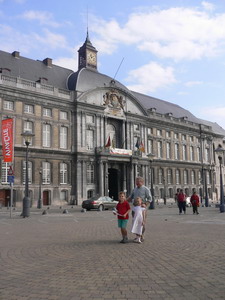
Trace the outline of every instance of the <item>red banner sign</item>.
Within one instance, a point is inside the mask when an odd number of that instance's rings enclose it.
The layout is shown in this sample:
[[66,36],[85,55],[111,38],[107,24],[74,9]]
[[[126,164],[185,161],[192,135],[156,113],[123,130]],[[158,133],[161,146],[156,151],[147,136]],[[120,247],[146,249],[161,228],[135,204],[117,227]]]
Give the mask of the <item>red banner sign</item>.
[[14,154],[14,142],[13,133],[14,135],[13,126],[13,119],[11,118],[7,118],[9,119],[2,120],[2,143],[3,161],[6,162],[13,162]]

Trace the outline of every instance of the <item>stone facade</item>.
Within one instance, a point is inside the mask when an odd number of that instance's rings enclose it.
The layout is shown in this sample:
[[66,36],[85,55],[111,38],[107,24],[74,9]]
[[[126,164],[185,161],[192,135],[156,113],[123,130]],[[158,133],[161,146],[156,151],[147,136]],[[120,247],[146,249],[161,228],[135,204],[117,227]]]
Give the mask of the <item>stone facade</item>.
[[[24,194],[24,164],[26,149],[21,133],[32,124],[31,130],[34,135],[32,142],[29,146],[29,161],[32,166],[29,176],[29,192],[32,205],[36,205],[41,193],[41,197],[44,205],[81,204],[83,200],[96,195],[108,195],[116,199],[119,191],[124,190],[129,194],[135,185],[135,177],[140,176],[144,177],[146,185],[150,187],[152,182],[156,201],[174,197],[177,188],[183,188],[189,197],[195,188],[202,197],[203,204],[206,190],[211,201],[219,201],[219,171],[218,160],[214,151],[219,145],[223,145],[225,131],[216,124],[198,119],[183,109],[161,100],[150,98],[145,101],[147,96],[132,92],[113,79],[97,72],[97,59],[92,57],[98,53],[87,39],[79,51],[79,70],[75,73],[69,70],[57,67],[56,71],[61,72],[61,82],[55,74],[54,64],[46,65],[46,60],[39,62],[30,61],[37,67],[35,76],[43,80],[28,80],[28,75],[22,78],[17,74],[1,71],[0,76],[0,94],[1,120],[9,117],[14,119],[15,125],[15,156],[13,165],[15,180],[13,187],[14,193],[14,205],[21,205]],[[9,189],[9,184],[3,180],[4,176],[4,162],[1,154],[1,167],[0,202],[4,205],[8,205]],[[8,53],[6,58],[13,69],[14,63]],[[85,51],[88,51],[91,60],[87,63]],[[48,76],[52,83],[47,85],[45,81]],[[12,107],[5,107],[5,102],[10,102]],[[50,129],[50,136],[44,131]],[[67,86],[62,83],[68,79]],[[52,70],[52,76],[47,74]],[[42,169],[46,167],[46,162],[49,169]],[[18,52],[17,59],[21,59]],[[23,67],[22,57],[20,62]],[[155,108],[156,103],[159,107]],[[43,72],[43,63],[45,67]]]

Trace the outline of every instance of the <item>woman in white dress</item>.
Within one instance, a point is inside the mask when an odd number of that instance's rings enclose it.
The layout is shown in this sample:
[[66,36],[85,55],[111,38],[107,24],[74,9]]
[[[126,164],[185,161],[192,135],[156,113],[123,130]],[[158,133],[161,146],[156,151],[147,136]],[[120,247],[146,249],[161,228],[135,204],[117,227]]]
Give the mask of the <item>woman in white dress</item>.
[[134,200],[134,205],[132,209],[132,227],[131,232],[135,234],[136,234],[136,239],[135,237],[134,242],[138,243],[142,243],[141,240],[142,233],[143,227],[145,220],[145,210],[147,209],[141,206],[142,202],[142,198],[138,197]]

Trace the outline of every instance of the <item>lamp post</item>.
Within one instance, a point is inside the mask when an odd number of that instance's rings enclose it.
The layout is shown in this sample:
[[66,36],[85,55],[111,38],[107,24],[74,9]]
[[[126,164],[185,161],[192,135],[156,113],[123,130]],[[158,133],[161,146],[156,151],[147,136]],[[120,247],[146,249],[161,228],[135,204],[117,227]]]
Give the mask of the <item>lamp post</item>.
[[209,203],[208,193],[207,180],[207,169],[205,168],[203,168],[204,172],[204,181],[205,195],[205,207],[208,207]]
[[42,172],[40,169],[39,174],[39,196],[37,206],[38,209],[41,209],[42,207],[42,198],[41,191],[42,177]]
[[155,200],[154,193],[153,178],[153,170],[152,163],[155,156],[154,154],[150,153],[146,156],[149,158],[150,166],[150,171],[151,169],[150,175],[151,173],[150,189],[152,197],[152,201],[151,201],[149,209],[155,209]]
[[30,213],[30,204],[29,191],[29,187],[28,170],[28,148],[31,142],[31,140],[34,135],[34,134],[28,131],[26,131],[20,135],[24,137],[26,148],[26,159],[25,164],[26,162],[25,169],[25,195],[23,199],[23,209],[22,214],[23,218],[28,217],[29,217]]
[[223,158],[222,156],[225,151],[225,149],[224,149],[220,146],[219,145],[217,149],[215,149],[215,153],[219,154],[218,155],[220,170],[220,212],[223,213],[225,211],[224,206],[224,191],[223,184],[222,167],[222,158]]

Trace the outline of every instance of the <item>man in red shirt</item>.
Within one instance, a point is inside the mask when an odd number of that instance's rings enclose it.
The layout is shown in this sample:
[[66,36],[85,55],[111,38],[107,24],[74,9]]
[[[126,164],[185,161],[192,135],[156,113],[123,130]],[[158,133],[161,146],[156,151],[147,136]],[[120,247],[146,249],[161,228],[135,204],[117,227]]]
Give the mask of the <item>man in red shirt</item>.
[[199,197],[196,192],[197,191],[194,191],[191,197],[190,201],[192,205],[193,210],[193,214],[199,214],[198,210],[199,202]]
[[178,204],[179,210],[179,214],[183,214],[182,213],[183,210],[185,215],[186,213],[186,196],[183,192],[183,189],[180,189],[180,191],[177,197]]

